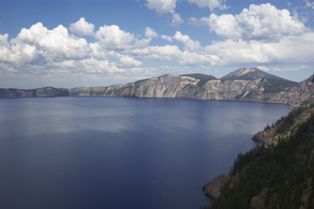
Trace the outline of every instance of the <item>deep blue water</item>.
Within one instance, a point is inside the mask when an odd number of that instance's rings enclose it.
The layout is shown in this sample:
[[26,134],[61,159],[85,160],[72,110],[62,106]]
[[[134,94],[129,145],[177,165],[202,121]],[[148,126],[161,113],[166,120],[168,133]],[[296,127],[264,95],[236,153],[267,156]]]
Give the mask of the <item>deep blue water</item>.
[[94,97],[87,97],[69,98],[46,98],[0,99],[0,208],[7,209],[174,209],[197,209],[202,205],[210,204],[210,200],[202,195],[201,187],[213,177],[229,169],[238,153],[247,151],[255,145],[250,138],[256,132],[288,112],[288,106],[275,104],[164,99],[149,99]]

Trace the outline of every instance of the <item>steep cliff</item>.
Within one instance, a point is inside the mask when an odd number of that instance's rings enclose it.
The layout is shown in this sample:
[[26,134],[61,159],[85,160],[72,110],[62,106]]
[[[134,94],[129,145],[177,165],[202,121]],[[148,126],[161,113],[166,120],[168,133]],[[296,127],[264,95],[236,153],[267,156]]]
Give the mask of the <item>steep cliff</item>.
[[113,86],[99,87],[81,87],[69,89],[69,94],[72,96],[115,96],[117,91],[120,89],[121,85],[111,85]]
[[225,76],[221,80],[212,76],[203,74],[187,74],[178,76],[168,75],[146,79],[122,85],[116,85],[100,87],[83,87],[68,89],[58,89],[50,87],[32,90],[10,89],[0,89],[0,97],[26,97],[49,96],[119,96],[142,97],[148,97],[187,98],[209,100],[234,100],[257,101],[281,103],[289,104],[294,106],[298,106],[305,102],[310,102],[314,101],[314,87],[313,76],[303,82],[298,83],[281,78],[262,71],[256,68],[246,67],[235,71]]
[[265,96],[266,100],[268,95],[269,100],[274,102],[291,104],[293,106],[301,106],[299,105],[306,103],[310,103],[308,104],[314,103],[314,74],[311,76],[297,85],[286,89],[286,90],[271,94],[269,94],[265,93]]
[[188,98],[210,100],[239,100],[262,101],[285,103],[291,102],[286,94],[284,98],[280,97],[279,93],[286,92],[289,88],[298,86],[298,83],[292,82],[264,72],[256,68],[242,68],[230,74],[220,79],[218,79],[212,76],[201,74],[187,74],[179,76],[167,75],[142,80],[120,86],[115,86],[110,92],[106,92],[108,87],[86,88],[77,88],[71,91],[73,96],[82,95],[88,96],[89,95],[94,96],[96,91],[98,96],[122,96],[145,97],[157,97],[180,98]]

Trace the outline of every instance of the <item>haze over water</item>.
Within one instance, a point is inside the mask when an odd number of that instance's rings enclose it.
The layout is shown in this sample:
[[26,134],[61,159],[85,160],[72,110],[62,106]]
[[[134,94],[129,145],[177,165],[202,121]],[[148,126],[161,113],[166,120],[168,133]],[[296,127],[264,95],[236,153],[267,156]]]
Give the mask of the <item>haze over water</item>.
[[272,123],[290,110],[286,105],[239,102],[206,101],[167,99],[148,99],[95,97],[61,98],[0,99],[0,208],[13,209],[31,208],[38,209],[161,209],[179,208],[184,209],[198,208],[202,205],[208,205],[210,200],[203,196],[201,189],[203,185],[216,175],[228,171],[238,153],[247,151],[256,145],[251,141],[252,135],[265,127],[267,123]]

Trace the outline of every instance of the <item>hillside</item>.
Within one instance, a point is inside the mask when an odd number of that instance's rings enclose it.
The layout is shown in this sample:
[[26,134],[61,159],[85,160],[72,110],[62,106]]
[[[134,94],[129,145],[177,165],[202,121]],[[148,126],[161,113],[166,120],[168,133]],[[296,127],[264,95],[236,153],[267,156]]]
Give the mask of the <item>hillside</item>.
[[278,92],[284,90],[288,87],[292,87],[297,85],[297,83],[292,81],[288,80],[282,78],[265,72],[255,67],[243,67],[228,74],[221,78],[221,80],[256,80],[261,79],[263,83],[262,85],[264,89],[265,92]]
[[272,126],[265,129],[266,132],[271,132],[271,139],[277,139],[275,144],[272,140],[267,141],[267,146],[260,145],[243,155],[240,154],[236,160],[231,171],[228,175],[220,176],[204,186],[204,190],[205,194],[217,198],[213,205],[208,208],[215,209],[283,209],[310,209],[314,208],[314,114],[314,106],[302,108],[292,111],[287,117],[283,117]]
[[6,89],[0,89],[0,98],[20,97],[53,97],[70,96],[70,94],[69,90],[64,88],[44,87],[45,88],[29,89],[12,89],[14,88]]
[[293,106],[298,106],[305,102],[314,100],[314,89],[313,76],[301,83],[296,83],[264,72],[256,68],[242,68],[225,76],[221,79],[218,79],[213,76],[202,74],[188,74],[177,76],[169,74],[157,77],[150,78],[129,83],[122,85],[117,85],[98,87],[81,87],[69,89],[59,89],[50,87],[32,90],[14,89],[0,89],[0,97],[26,97],[49,96],[114,96],[137,97],[176,98],[186,98],[208,100],[232,100],[255,101],[282,103],[289,104]]

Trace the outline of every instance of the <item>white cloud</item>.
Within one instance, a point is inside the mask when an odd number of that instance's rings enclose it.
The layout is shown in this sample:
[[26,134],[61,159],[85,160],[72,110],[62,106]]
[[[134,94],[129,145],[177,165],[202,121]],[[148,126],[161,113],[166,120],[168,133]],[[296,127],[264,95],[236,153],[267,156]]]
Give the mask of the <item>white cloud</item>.
[[309,32],[298,36],[289,36],[283,37],[280,41],[276,42],[265,42],[254,40],[249,41],[241,40],[231,40],[219,41],[212,44],[206,47],[206,51],[210,54],[215,54],[222,59],[222,63],[227,64],[238,64],[253,63],[257,64],[262,63],[314,63],[311,57],[314,52],[314,48],[312,47],[314,44],[314,32]]
[[11,55],[10,46],[8,42],[8,38],[9,38],[8,34],[0,34],[0,62],[9,62],[7,61],[11,60]]
[[0,34],[0,44],[7,45],[8,45],[8,41],[9,35],[7,34]]
[[277,40],[284,36],[291,35],[299,35],[305,32],[307,29],[301,21],[297,17],[292,15],[287,9],[278,9],[274,6],[269,3],[257,5],[254,4],[250,5],[248,9],[243,9],[242,12],[236,15],[228,14],[224,14],[220,15],[212,14],[206,18],[202,18],[198,20],[194,18],[190,19],[192,23],[207,24],[212,31],[221,36],[226,38],[233,39],[260,40]]
[[[44,75],[53,78],[73,76],[91,77],[100,79],[104,76],[127,78],[131,80],[145,75],[150,76],[164,73],[163,66],[167,66],[167,73],[179,74],[180,69],[192,72],[196,69],[207,69],[211,66],[242,65],[270,66],[275,63],[277,65],[310,66],[314,64],[313,58],[314,50],[314,32],[307,28],[301,33],[282,33],[278,39],[273,38],[262,40],[244,37],[242,30],[232,30],[240,23],[236,15],[214,16],[223,22],[212,20],[218,24],[223,24],[225,28],[220,25],[221,35],[225,31],[229,34],[233,33],[233,38],[228,37],[219,41],[214,41],[205,47],[200,41],[194,40],[179,30],[171,35],[159,35],[152,28],[148,27],[143,30],[144,34],[135,34],[123,30],[117,25],[104,25],[95,32],[93,38],[80,37],[62,25],[49,29],[41,23],[37,23],[29,28],[23,28],[16,37],[10,37],[6,34],[0,34],[0,74],[25,75]],[[281,71],[287,71],[291,69],[281,68]],[[160,39],[155,42],[150,41],[156,38]],[[159,42],[164,39],[167,43]],[[276,71],[273,67],[270,71]],[[172,68],[174,72],[168,71]]]
[[50,30],[44,27],[42,23],[38,23],[30,27],[29,29],[23,28],[17,36],[17,37],[12,39],[8,42],[8,35],[1,36],[1,43],[0,53],[5,55],[1,56],[3,62],[10,62],[14,64],[14,65],[29,62],[50,62],[54,60],[63,59],[74,59],[86,57],[90,52],[89,48],[88,43],[85,39],[79,38],[69,34],[68,30],[64,26],[60,25],[55,28]]
[[90,36],[94,34],[94,26],[93,24],[86,21],[84,17],[82,17],[76,22],[71,24],[69,28],[71,32],[72,32],[78,35],[86,35]]
[[173,45],[166,45],[162,46],[151,46],[143,48],[133,50],[133,53],[139,56],[151,59],[160,60],[171,60],[177,56],[180,52],[180,50],[177,46]]
[[306,65],[292,65],[284,66],[286,65],[281,66],[281,65],[279,66],[266,67],[264,66],[258,66],[258,68],[266,72],[279,72],[283,73],[290,72],[298,72],[310,69],[310,67]]
[[172,20],[171,24],[176,27],[181,25],[184,21],[178,13],[173,12],[172,15]]
[[202,8],[206,7],[210,9],[212,12],[215,9],[226,9],[227,7],[224,1],[225,0],[188,0],[190,3],[195,4],[199,7],[203,7]]
[[[241,28],[235,16],[229,14],[225,14],[220,16],[218,16],[215,14],[211,14],[208,19],[208,23],[211,29],[217,34],[221,36],[233,39],[238,39],[242,37],[243,36],[242,33]],[[204,18],[203,21],[205,21]]]
[[133,51],[133,53],[144,58],[146,60],[150,59],[165,62],[165,61],[169,61],[171,65],[193,65],[193,66],[197,65],[201,66],[206,65],[214,65],[219,63],[220,62],[219,58],[215,55],[207,54],[202,54],[197,52],[193,52],[186,50],[180,50],[178,46],[174,45],[164,45],[162,46],[151,46],[141,49],[137,49]]
[[125,55],[123,56],[122,56],[120,60],[123,65],[123,66],[128,67],[137,67],[142,65],[142,62],[138,61],[140,60],[137,60],[130,56]]
[[168,42],[172,42],[172,37],[167,35],[161,35],[161,39],[162,39]]
[[147,4],[148,8],[157,11],[159,13],[170,13],[174,12],[174,10],[176,6],[176,0],[147,0]]
[[199,41],[195,41],[191,39],[188,35],[184,35],[179,31],[178,30],[172,38],[175,40],[180,42],[184,44],[185,48],[189,50],[195,50],[201,47],[200,43]]
[[135,46],[134,45],[137,41],[134,35],[128,32],[121,30],[119,26],[117,25],[105,25],[101,27],[100,27],[98,31],[96,33],[96,37],[103,46],[109,49],[120,49],[127,48]]
[[47,52],[53,53],[57,56],[74,57],[78,57],[85,56],[88,45],[87,41],[85,39],[76,37],[69,34],[68,30],[62,25],[60,25],[55,28],[51,30],[47,29],[42,23],[38,23],[34,25],[29,29],[23,28],[14,41],[17,44],[21,42],[36,46],[40,50],[49,51]]
[[51,29],[46,28],[42,23],[37,23],[29,28],[23,28],[16,37],[9,40],[8,34],[0,34],[0,73],[8,73],[16,76],[27,75],[42,76],[46,78],[56,78],[67,76],[81,76],[86,75],[86,79],[92,79],[101,77],[106,75],[111,76],[124,76],[128,75],[129,77],[150,74],[154,68],[143,66],[141,61],[133,57],[129,54],[131,49],[138,47],[145,47],[149,42],[144,39],[142,40],[138,39],[131,33],[121,30],[119,26],[115,25],[100,27],[93,41],[78,37],[68,31],[68,29],[61,25]]
[[145,28],[145,33],[144,33],[146,38],[151,39],[149,40],[157,38],[159,36],[152,28],[148,27]]
[[157,13],[162,14],[171,14],[172,16],[172,20],[171,24],[176,27],[180,25],[184,22],[180,15],[181,14],[179,14],[175,12],[176,4],[176,0],[147,0],[147,7],[152,10],[155,10]]

